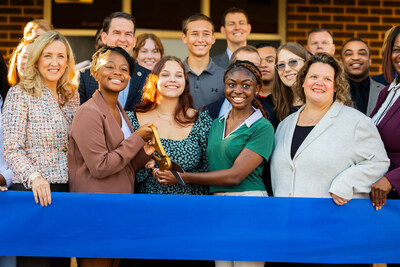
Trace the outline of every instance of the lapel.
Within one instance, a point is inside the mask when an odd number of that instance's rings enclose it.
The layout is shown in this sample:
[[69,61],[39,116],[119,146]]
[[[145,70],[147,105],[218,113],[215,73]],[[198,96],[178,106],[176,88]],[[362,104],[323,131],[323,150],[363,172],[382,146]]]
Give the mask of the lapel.
[[130,121],[128,116],[125,111],[122,107],[118,101],[117,104],[120,110],[122,115],[128,126],[132,134],[134,131],[133,127]]
[[389,93],[388,88],[389,90],[390,85],[388,86],[387,86],[381,91],[381,95],[378,98],[378,99],[377,103],[375,107],[369,116],[372,118],[376,113],[379,109],[387,97]]
[[291,148],[293,136],[298,119],[300,113],[304,108],[306,106],[302,106],[298,111],[291,116],[287,117],[287,120],[290,120],[288,124],[288,128],[285,132],[284,141],[284,148],[285,154],[290,163],[291,161],[292,163],[291,152]]
[[142,91],[148,76],[151,72],[145,68],[141,66],[136,62],[135,61],[134,69],[130,78],[130,83],[128,95],[124,110],[128,111],[132,111],[135,105],[140,104],[135,102],[136,101],[140,102],[140,99],[138,99],[142,94],[141,90]]
[[[111,143],[114,147],[122,141],[124,140],[124,136],[122,131],[117,122],[111,113],[105,101],[102,96],[101,92],[98,89],[93,95],[93,100],[96,104],[101,112],[105,121],[108,122],[103,126],[109,128],[108,130],[112,133],[111,140],[107,140],[107,143]],[[122,108],[120,104],[118,103],[119,107]],[[127,124],[131,126],[129,121],[129,123]],[[132,128],[131,131],[133,130]]]
[[[293,159],[294,161],[299,155],[324,132],[333,124],[334,120],[334,119],[339,113],[343,107],[344,106],[343,104],[338,102],[334,102],[328,111],[324,116],[312,130],[302,143],[298,149]],[[296,126],[297,120],[295,121],[294,127]],[[298,115],[299,114],[302,109],[298,111]],[[290,141],[290,145],[291,147],[291,143]],[[294,128],[293,131],[294,133]]]
[[[378,125],[377,127],[380,132],[381,132],[385,125],[391,118],[391,117],[395,115],[400,108],[400,97],[399,97],[390,108],[386,114]],[[385,96],[384,101],[386,98]]]
[[378,98],[380,92],[385,86],[377,82],[370,78],[370,87],[368,103],[367,110],[367,117],[373,111],[376,105]]
[[132,74],[131,78],[130,76],[130,81],[128,94],[125,105],[124,110],[133,110],[133,107],[132,107],[134,99],[136,98],[137,91],[134,90],[134,81],[135,79]]

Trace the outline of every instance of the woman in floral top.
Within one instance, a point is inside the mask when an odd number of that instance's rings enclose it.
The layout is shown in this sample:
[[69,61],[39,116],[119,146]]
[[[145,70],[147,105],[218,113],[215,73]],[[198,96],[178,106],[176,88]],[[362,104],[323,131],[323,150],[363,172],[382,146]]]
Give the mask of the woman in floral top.
[[[208,114],[208,111],[200,112],[191,108],[193,101],[189,89],[189,82],[186,70],[181,60],[175,57],[169,56],[163,58],[155,65],[146,85],[141,104],[137,106],[134,113],[128,111],[128,115],[135,129],[147,123],[153,123],[158,129],[162,145],[172,161],[177,162],[185,171],[192,172],[204,172],[208,171],[208,162],[206,154],[207,140],[209,131],[212,121]],[[160,183],[152,177],[152,173],[150,169],[140,169],[136,176],[136,182],[135,191],[139,193],[154,194],[194,194],[201,195],[208,194],[208,187],[200,185],[190,184],[183,186],[179,184],[173,185],[164,185]]]
[[21,190],[32,189],[36,203],[46,206],[51,204],[51,191],[68,191],[68,181],[67,150],[70,126],[74,115],[79,103],[79,97],[75,86],[70,82],[74,75],[74,60],[71,48],[65,37],[54,30],[43,34],[35,40],[30,51],[23,76],[23,80],[10,90],[6,99],[3,112],[3,122],[5,158],[14,174],[12,190]]

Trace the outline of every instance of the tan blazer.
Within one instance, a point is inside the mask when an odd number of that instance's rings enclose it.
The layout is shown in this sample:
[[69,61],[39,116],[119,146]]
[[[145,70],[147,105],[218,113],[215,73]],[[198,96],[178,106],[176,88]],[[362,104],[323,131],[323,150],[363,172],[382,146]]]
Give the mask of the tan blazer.
[[[92,98],[79,108],[72,123],[70,140],[68,154],[68,160],[70,180],[70,192],[77,192],[120,193],[133,193],[134,189],[135,172],[142,167],[151,157],[146,155],[143,149],[145,142],[140,136],[135,133],[125,140],[122,130],[110,112],[108,107],[105,102],[100,91],[96,91]],[[121,111],[125,120],[133,133],[133,129],[127,116],[120,104],[118,103],[119,108]]]

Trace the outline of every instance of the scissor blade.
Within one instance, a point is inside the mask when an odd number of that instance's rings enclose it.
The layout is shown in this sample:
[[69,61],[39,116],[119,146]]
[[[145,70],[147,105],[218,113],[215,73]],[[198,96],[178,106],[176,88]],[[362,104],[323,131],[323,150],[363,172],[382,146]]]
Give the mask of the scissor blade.
[[178,181],[180,184],[184,186],[185,184],[185,183],[177,171],[170,169],[172,170],[170,170],[175,177]]
[[171,161],[171,169],[178,172],[185,173],[183,169],[180,165],[173,161]]

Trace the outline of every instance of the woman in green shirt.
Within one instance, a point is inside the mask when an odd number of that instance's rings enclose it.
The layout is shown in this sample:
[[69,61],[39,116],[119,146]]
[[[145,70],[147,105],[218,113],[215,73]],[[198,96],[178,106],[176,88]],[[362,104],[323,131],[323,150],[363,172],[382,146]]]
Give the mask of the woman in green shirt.
[[[239,192],[251,195],[266,195],[264,186],[262,182],[261,175],[264,164],[271,154],[274,144],[274,131],[255,95],[262,83],[261,73],[255,65],[248,61],[236,61],[229,66],[224,74],[225,90],[225,96],[232,105],[232,109],[222,116],[214,120],[210,132],[207,149],[210,173],[184,173],[180,175],[185,182],[210,186],[210,191],[216,193],[224,192],[224,194]],[[178,182],[170,172],[160,172],[157,168],[153,174],[159,182],[165,184],[175,184]]]
[[[255,93],[259,90],[262,85],[261,72],[252,62],[238,60],[230,65],[224,74],[225,96],[232,105],[232,109],[222,116],[213,121],[208,141],[207,152],[210,172],[196,173],[184,173],[180,174],[186,183],[190,183],[210,186],[210,191],[217,195],[252,196],[268,196],[262,181],[262,170],[265,163],[270,157],[274,144],[274,128],[267,119],[261,105],[255,97]],[[155,168],[153,175],[162,184],[176,184],[177,181],[170,171],[161,172]],[[264,263],[252,262],[248,264],[242,262],[242,266],[264,266]],[[216,266],[229,266],[224,262],[216,261]]]

